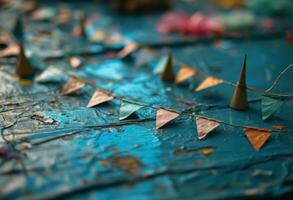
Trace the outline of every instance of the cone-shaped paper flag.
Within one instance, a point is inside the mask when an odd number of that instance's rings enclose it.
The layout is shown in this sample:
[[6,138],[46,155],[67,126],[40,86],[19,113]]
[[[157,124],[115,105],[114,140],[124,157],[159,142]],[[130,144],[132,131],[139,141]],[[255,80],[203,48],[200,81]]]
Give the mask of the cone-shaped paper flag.
[[138,110],[143,107],[143,106],[126,102],[123,101],[121,104],[120,108],[119,119],[119,120],[123,120],[127,118],[132,114]]
[[268,118],[276,111],[282,106],[283,102],[282,100],[270,98],[271,97],[262,96],[261,107],[262,105],[262,119],[265,120]]
[[83,14],[80,20],[80,31],[81,37],[84,37],[82,38],[87,39],[86,28],[87,21],[86,16],[87,15]]
[[129,55],[133,52],[137,50],[139,47],[139,45],[138,44],[134,42],[131,42],[127,44],[121,51],[117,53],[117,57],[122,59],[123,58],[127,57]]
[[255,129],[249,128],[245,130],[245,133],[249,141],[253,147],[256,151],[259,151],[265,143],[269,138],[271,134],[272,133],[266,130]]
[[72,94],[73,93],[78,91],[86,85],[86,82],[83,80],[77,77],[73,76],[65,83],[65,84],[61,90],[60,94],[63,96],[64,95]]
[[194,69],[188,66],[184,65],[182,65],[181,68],[178,73],[175,80],[175,84],[179,84],[180,83],[197,74],[197,70]]
[[87,106],[88,108],[91,107],[95,106],[102,103],[109,101],[113,99],[113,96],[109,94],[104,91],[97,89],[94,93],[89,102]]
[[158,111],[157,109],[156,116],[156,129],[158,129],[162,127],[171,121],[179,116],[179,114],[178,113],[163,109],[159,109]]
[[23,40],[23,34],[24,36],[23,29],[24,31],[23,24],[23,14],[19,14],[16,19],[13,30],[12,31],[13,35],[18,42],[22,42]]
[[31,76],[34,75],[35,72],[28,59],[25,54],[25,51],[22,45],[20,43],[20,50],[19,54],[17,58],[16,69],[16,74],[20,76],[21,77]]
[[173,64],[172,57],[171,53],[170,53],[167,58],[167,61],[162,72],[161,77],[162,80],[167,81],[173,82],[175,79],[173,68]]
[[196,120],[195,118],[197,130],[198,135],[198,139],[200,140],[205,138],[209,133],[220,125],[220,123],[215,121],[211,120],[196,116]]
[[215,86],[224,82],[223,80],[212,77],[207,77],[195,90],[195,92],[197,92],[205,89],[211,87]]
[[239,110],[246,110],[248,106],[247,104],[247,100],[246,83],[246,70],[247,56],[245,55],[244,61],[241,72],[239,81],[238,82],[234,91],[234,93],[231,100],[230,105],[231,108]]

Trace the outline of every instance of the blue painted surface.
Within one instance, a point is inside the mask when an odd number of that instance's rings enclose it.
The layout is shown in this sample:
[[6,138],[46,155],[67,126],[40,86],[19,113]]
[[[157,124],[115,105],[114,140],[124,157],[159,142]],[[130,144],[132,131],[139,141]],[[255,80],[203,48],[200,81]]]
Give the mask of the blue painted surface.
[[[261,151],[257,152],[253,150],[242,130],[223,125],[215,130],[206,140],[198,141],[195,125],[193,118],[184,116],[180,117],[160,131],[155,130],[155,110],[144,108],[137,112],[137,117],[122,123],[118,121],[120,101],[115,100],[93,108],[85,108],[93,91],[89,86],[82,95],[61,97],[58,92],[63,83],[55,84],[41,84],[34,82],[31,87],[21,85],[13,78],[14,68],[13,64],[1,64],[0,73],[0,121],[1,131],[5,138],[14,136],[14,140],[9,143],[7,152],[0,160],[0,191],[1,199],[131,199],[227,199],[255,197],[277,198],[292,192],[293,167],[292,148],[293,135],[286,133],[274,133]],[[231,110],[228,106],[234,88],[225,85],[221,85],[193,94],[193,89],[199,84],[202,77],[196,77],[179,86],[165,83],[152,73],[154,66],[159,59],[143,67],[135,66],[132,60],[121,60],[108,58],[104,53],[85,57],[83,65],[78,69],[70,68],[67,59],[45,60],[46,66],[53,65],[71,74],[78,75],[88,81],[92,80],[100,87],[129,99],[148,104],[182,110],[190,109],[197,113],[235,124],[270,128],[274,125],[284,125],[288,129],[293,129],[292,101],[287,101],[280,111],[267,121],[262,121],[259,101],[249,103],[249,111],[241,112]],[[248,54],[247,81],[249,86],[265,89],[269,87],[279,72],[292,61],[292,44],[288,44],[284,39],[236,41],[223,40],[220,49],[210,44],[194,44],[170,48],[175,58],[195,68],[212,75],[233,82],[237,81],[244,54]],[[134,175],[116,166],[112,159],[125,156],[135,156],[142,165]],[[122,20],[130,27],[134,27],[143,19],[126,17],[117,18],[103,13],[106,19],[112,19],[110,26]],[[285,92],[292,90],[292,71],[282,79],[276,91]],[[54,119],[56,123],[48,124],[30,119],[33,114],[37,114]],[[201,149],[214,147],[214,153],[207,155],[202,154]],[[197,102],[197,106],[184,106],[181,100]],[[139,37],[133,30],[129,28],[129,35]],[[249,98],[259,98],[257,94],[249,93]],[[30,25],[27,34],[33,33],[33,25]],[[85,46],[81,41],[75,41],[77,46]],[[15,125],[9,128],[3,128],[16,121]],[[140,40],[149,40],[141,35]],[[156,17],[146,23],[155,22]],[[99,47],[94,51],[103,51]],[[1,145],[5,144],[2,136]],[[157,49],[163,53],[164,49]],[[28,42],[31,47],[35,45]]]

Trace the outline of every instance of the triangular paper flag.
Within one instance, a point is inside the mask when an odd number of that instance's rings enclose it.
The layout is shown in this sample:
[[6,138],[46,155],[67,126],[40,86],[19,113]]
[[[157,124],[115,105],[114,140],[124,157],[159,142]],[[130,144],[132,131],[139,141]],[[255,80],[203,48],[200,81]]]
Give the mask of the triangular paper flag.
[[94,93],[89,102],[87,106],[88,108],[91,107],[95,106],[102,103],[109,101],[113,99],[113,96],[101,90],[97,89]]
[[268,118],[276,111],[282,106],[283,102],[282,100],[270,98],[271,97],[262,96],[261,107],[262,105],[262,119],[265,120]]
[[119,116],[119,120],[123,120],[129,117],[130,115],[138,110],[143,107],[143,106],[135,104],[134,104],[127,102],[122,102],[120,108]]
[[170,53],[167,58],[167,61],[164,67],[164,69],[161,75],[161,79],[165,81],[168,81],[173,82],[175,79],[173,68],[173,65],[172,56]]
[[223,80],[212,77],[207,77],[195,90],[195,92],[197,92],[201,90],[203,90],[207,88],[215,86],[224,82]]
[[36,83],[37,82],[44,83],[52,82],[56,83],[65,81],[67,78],[66,74],[61,70],[53,66],[50,66],[39,75],[35,78]]
[[196,125],[197,129],[198,137],[199,140],[204,139],[209,133],[220,125],[220,123],[212,120],[207,119],[200,117],[197,116],[195,122],[196,120]]
[[156,116],[156,129],[158,129],[162,127],[171,121],[179,116],[179,114],[175,112],[163,109],[159,109],[158,111],[157,109]]
[[253,147],[256,151],[259,151],[265,143],[269,138],[271,134],[271,132],[265,130],[253,129],[249,128],[245,130],[245,133],[249,141]]
[[134,42],[131,42],[127,44],[121,51],[117,53],[117,57],[120,58],[124,58],[139,48],[139,45],[138,44]]
[[155,56],[153,52],[150,51],[152,50],[145,49],[141,49],[138,53],[135,63],[135,66],[142,66],[146,64],[155,58]]
[[194,69],[188,66],[182,65],[181,64],[181,68],[178,73],[175,80],[175,84],[179,84],[180,83],[197,74],[197,70]]
[[165,56],[161,58],[153,71],[154,74],[161,74],[163,71],[166,65],[168,58],[169,57]]
[[30,62],[26,56],[25,51],[22,45],[20,45],[20,50],[19,54],[17,58],[16,69],[16,74],[20,76],[21,77],[30,76],[34,75],[34,71],[33,67],[32,67]]
[[65,84],[61,90],[60,94],[63,95],[67,95],[78,91],[86,85],[86,82],[83,80],[77,77],[73,76],[65,83]]

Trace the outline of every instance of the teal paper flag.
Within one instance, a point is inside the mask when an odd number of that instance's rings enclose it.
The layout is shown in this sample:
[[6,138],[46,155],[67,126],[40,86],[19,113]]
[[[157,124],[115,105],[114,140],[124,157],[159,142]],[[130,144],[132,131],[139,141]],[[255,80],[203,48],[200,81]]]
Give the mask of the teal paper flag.
[[135,62],[135,66],[142,66],[153,60],[155,57],[155,55],[151,52],[150,51],[150,50],[141,49],[139,52]]
[[282,100],[270,98],[271,97],[262,96],[262,100],[261,104],[262,108],[262,119],[265,120],[270,117],[273,113],[279,109],[283,103],[283,101]]
[[119,120],[123,120],[127,118],[133,113],[143,107],[143,106],[135,104],[134,104],[127,102],[122,102],[120,107]]
[[168,56],[165,56],[161,58],[158,63],[153,72],[155,73],[153,74],[161,74],[164,70],[168,60]]

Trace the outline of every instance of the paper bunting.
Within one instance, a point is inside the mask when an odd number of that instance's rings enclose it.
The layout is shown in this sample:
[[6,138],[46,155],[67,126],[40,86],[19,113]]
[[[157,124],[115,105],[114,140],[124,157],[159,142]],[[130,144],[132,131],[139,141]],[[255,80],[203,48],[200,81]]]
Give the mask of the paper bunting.
[[232,99],[231,97],[230,107],[237,110],[246,110],[248,106],[247,100],[246,81],[246,69],[247,57],[245,54],[245,56],[241,72],[239,81],[238,81],[233,94]]
[[69,61],[71,67],[76,69],[76,68],[80,67],[80,66],[82,62],[80,58],[75,57],[71,57],[70,56]]
[[140,50],[137,57],[135,62],[135,66],[142,66],[146,64],[155,58],[155,56],[153,52],[150,52],[152,51],[147,49],[143,49],[141,50]]
[[159,109],[158,111],[157,109],[156,116],[156,129],[159,129],[171,121],[179,116],[179,114],[175,112],[163,109]]
[[211,120],[196,116],[195,120],[196,122],[197,131],[198,135],[198,139],[200,140],[205,138],[209,133],[220,125],[220,123],[215,121]]
[[130,54],[135,51],[139,48],[139,45],[138,44],[134,42],[131,42],[127,44],[121,51],[117,53],[117,57],[122,59],[123,58],[124,58]]
[[35,72],[32,66],[25,53],[25,51],[22,45],[20,45],[20,50],[19,54],[17,58],[16,69],[15,73],[21,77],[30,76],[34,75]]
[[168,81],[173,82],[175,78],[174,74],[173,67],[172,55],[170,53],[167,58],[167,60],[164,67],[162,72],[161,75],[161,79],[165,81]]
[[194,69],[188,66],[184,65],[182,65],[181,68],[178,73],[175,80],[175,84],[179,84],[180,83],[197,74],[197,70]]
[[89,108],[100,104],[111,100],[113,99],[113,96],[109,94],[104,91],[97,89],[94,93],[89,102],[87,106]]
[[265,120],[267,119],[282,106],[283,102],[282,100],[270,98],[271,97],[262,96],[261,99],[262,115],[262,119]]
[[197,92],[205,89],[211,87],[215,86],[224,82],[223,80],[212,77],[207,77],[195,90],[195,92]]
[[66,95],[71,94],[78,91],[86,85],[86,82],[83,80],[77,77],[73,76],[65,83],[65,84],[61,90],[60,94],[63,96]]
[[19,45],[15,44],[10,44],[8,47],[0,51],[0,58],[5,57],[14,56],[19,55],[20,50]]
[[65,81],[67,78],[63,71],[53,66],[50,66],[39,75],[35,78],[35,81],[41,83],[45,83],[52,82],[56,83]]
[[161,74],[163,71],[166,65],[168,58],[169,57],[165,56],[161,58],[153,71],[154,74]]
[[119,120],[123,120],[127,118],[132,114],[144,106],[139,105],[126,102],[123,101],[121,104],[120,109],[119,116]]
[[253,147],[256,151],[259,151],[265,143],[269,138],[271,136],[271,132],[267,130],[255,129],[249,128],[245,130],[245,134],[247,137],[249,141]]

